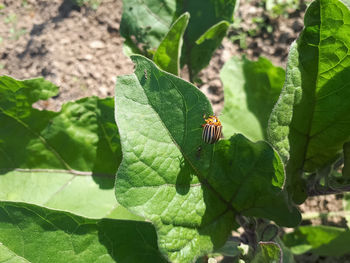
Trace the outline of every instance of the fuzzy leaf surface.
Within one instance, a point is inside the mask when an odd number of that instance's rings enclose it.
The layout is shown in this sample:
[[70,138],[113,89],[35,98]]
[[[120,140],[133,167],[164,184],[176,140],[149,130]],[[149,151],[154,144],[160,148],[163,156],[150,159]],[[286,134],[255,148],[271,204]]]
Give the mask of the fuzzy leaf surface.
[[29,204],[12,202],[0,202],[0,256],[1,262],[27,262],[38,263],[55,262],[59,263],[72,262],[121,262],[166,262],[160,254],[157,248],[157,238],[154,228],[150,223],[133,221],[106,219],[89,219],[66,212],[49,209]]
[[350,55],[348,51],[350,47],[350,38],[348,33],[350,29],[350,20],[349,1],[329,0],[316,0],[308,8],[304,18],[305,27],[299,38],[292,46],[290,50],[286,74],[286,80],[280,97],[270,117],[269,124],[269,140],[278,151],[286,165],[287,176],[291,175],[291,183],[286,183],[293,186],[291,192],[295,193],[294,200],[299,203],[303,201],[305,197],[301,175],[301,171],[313,172],[334,162],[339,156],[345,142],[350,140]]
[[199,256],[221,247],[225,242],[235,224],[234,219],[237,212],[249,216],[265,217],[274,220],[282,225],[296,225],[300,219],[300,213],[293,207],[288,207],[282,191],[284,180],[283,166],[276,152],[264,141],[253,143],[240,134],[213,145],[205,144],[201,138],[203,119],[203,114],[212,114],[210,103],[202,93],[193,85],[173,75],[160,70],[153,62],[142,56],[131,56],[136,66],[135,74],[118,77],[116,89],[116,120],[121,138],[123,157],[116,179],[116,194],[118,202],[134,213],[144,217],[152,222],[157,230],[159,246],[162,252],[173,262],[192,262]]
[[236,133],[241,133],[251,140],[256,141],[266,139],[266,131],[269,117],[281,91],[285,77],[285,73],[283,69],[279,67],[275,67],[270,61],[264,58],[260,57],[258,61],[250,61],[244,57],[240,59],[237,57],[233,57],[226,63],[220,73],[220,76],[224,86],[225,102],[221,117],[220,118],[223,125],[223,135],[228,138]]

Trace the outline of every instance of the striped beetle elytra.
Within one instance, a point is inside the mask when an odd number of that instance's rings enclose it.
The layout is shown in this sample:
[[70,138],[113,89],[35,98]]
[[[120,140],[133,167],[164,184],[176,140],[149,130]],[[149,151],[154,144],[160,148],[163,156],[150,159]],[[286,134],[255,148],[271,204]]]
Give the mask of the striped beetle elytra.
[[204,118],[206,123],[202,125],[203,129],[202,138],[204,141],[205,142],[209,144],[213,144],[217,142],[220,138],[222,133],[222,126],[220,121],[217,116],[213,115],[212,115],[208,117],[210,118],[205,118],[205,115]]

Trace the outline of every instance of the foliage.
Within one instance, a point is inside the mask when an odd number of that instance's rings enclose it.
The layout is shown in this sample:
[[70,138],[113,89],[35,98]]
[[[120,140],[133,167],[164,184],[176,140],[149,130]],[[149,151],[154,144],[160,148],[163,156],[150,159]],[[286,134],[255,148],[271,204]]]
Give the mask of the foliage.
[[[286,171],[289,175],[290,180],[286,183],[294,200],[299,203],[304,201],[307,194],[302,176],[303,171],[313,173],[324,167],[333,163],[339,156],[343,148],[343,144],[350,140],[350,106],[348,98],[350,94],[348,86],[349,71],[347,50],[350,45],[350,40],[345,33],[348,29],[347,21],[350,17],[350,11],[341,1],[315,1],[309,7],[305,15],[305,28],[300,37],[291,47],[288,60],[286,79],[280,98],[271,115],[268,128],[269,140],[278,151],[286,165]],[[335,111],[332,105],[337,105]]]
[[[305,28],[299,38],[291,47],[286,73],[263,57],[255,62],[234,57],[226,63],[220,75],[224,84],[225,106],[222,117],[224,138],[214,145],[206,143],[201,139],[203,116],[213,114],[210,102],[194,85],[178,77],[181,61],[191,67],[192,77],[205,65],[223,37],[232,18],[235,1],[208,1],[198,6],[196,2],[166,1],[161,6],[157,0],[124,2],[122,30],[132,50],[153,56],[154,62],[141,55],[131,55],[136,67],[134,74],[118,77],[114,99],[91,97],[64,104],[59,112],[35,109],[32,105],[40,100],[47,100],[57,94],[59,88],[44,79],[16,80],[7,76],[0,77],[0,260],[22,262],[189,262],[220,254],[247,262],[294,262],[292,255],[308,252],[328,256],[339,256],[350,252],[346,241],[350,237],[348,229],[320,226],[298,226],[302,218],[294,203],[303,203],[307,196],[349,191],[350,125],[348,34],[350,15],[350,3],[344,0],[315,0],[305,13]],[[280,226],[297,227],[279,239]],[[349,194],[343,199],[346,216],[349,209]],[[244,230],[240,235],[235,231],[239,226]]]
[[291,248],[292,252],[296,254],[301,254],[310,251],[319,255],[326,256],[332,256],[339,257],[345,254],[350,253],[350,249],[348,245],[350,241],[350,230],[336,227],[326,226],[319,225],[321,226],[302,226],[298,227],[295,231],[284,236],[284,243]]
[[283,195],[284,172],[279,157],[266,142],[253,143],[241,135],[236,135],[227,140],[222,140],[214,147],[203,142],[201,138],[201,127],[203,113],[212,115],[212,110],[208,101],[196,87],[172,75],[160,70],[149,60],[140,56],[131,56],[136,65],[135,74],[118,78],[116,90],[116,118],[121,138],[123,153],[123,160],[117,174],[116,187],[117,200],[125,207],[153,222],[158,232],[160,249],[166,253],[169,259],[175,262],[191,262],[196,256],[222,246],[234,226],[234,218],[237,214],[269,218],[282,225],[291,226],[297,225],[301,217],[296,209],[289,210]]
[[255,62],[249,60],[245,58],[241,60],[234,56],[226,63],[220,73],[224,88],[224,97],[228,98],[225,102],[221,120],[223,124],[223,131],[225,136],[229,137],[238,132],[242,133],[250,139],[254,141],[266,139],[266,130],[269,116],[277,100],[284,82],[285,74],[284,69],[273,66],[269,60],[262,58]]
[[[201,1],[180,1],[172,0],[166,1],[156,0],[138,1],[140,0],[123,1],[123,15],[121,23],[121,34],[126,40],[127,49],[129,54],[133,53],[145,55],[150,58],[155,54],[154,60],[161,68],[174,74],[178,74],[177,69],[179,68],[180,56],[181,54],[181,66],[186,64],[189,72],[190,79],[193,80],[200,70],[207,66],[214,51],[220,44],[227,31],[229,24],[233,22],[233,12],[235,8],[236,0],[229,0],[213,1],[209,0]],[[159,52],[168,54],[167,60],[178,63],[174,65],[170,68],[163,64],[159,57]],[[177,19],[185,14],[190,16],[188,23]],[[181,51],[182,41],[184,45],[181,52],[165,51],[168,49],[174,49]],[[169,45],[169,36],[173,45]]]

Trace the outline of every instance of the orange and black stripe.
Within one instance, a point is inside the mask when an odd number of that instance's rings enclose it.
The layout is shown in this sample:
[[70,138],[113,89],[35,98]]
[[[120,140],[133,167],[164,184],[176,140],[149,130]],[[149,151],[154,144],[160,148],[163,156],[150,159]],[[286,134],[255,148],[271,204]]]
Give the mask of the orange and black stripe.
[[205,124],[203,129],[202,138],[204,141],[205,142],[209,144],[213,144],[217,142],[220,139],[222,131],[222,126],[220,125],[218,126],[210,124]]

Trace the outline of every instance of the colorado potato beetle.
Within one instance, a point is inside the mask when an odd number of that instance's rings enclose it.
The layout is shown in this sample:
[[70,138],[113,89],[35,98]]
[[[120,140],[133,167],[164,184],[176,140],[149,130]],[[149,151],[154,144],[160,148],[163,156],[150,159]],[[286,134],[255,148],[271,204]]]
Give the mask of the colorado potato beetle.
[[211,116],[208,117],[210,118],[205,118],[205,115],[204,118],[206,123],[202,125],[203,129],[202,138],[204,141],[205,142],[209,144],[213,144],[217,142],[220,139],[222,131],[222,126],[217,116],[213,115]]

